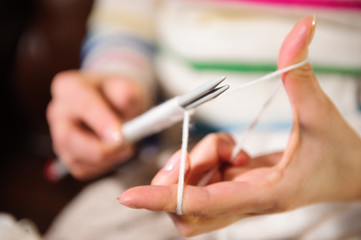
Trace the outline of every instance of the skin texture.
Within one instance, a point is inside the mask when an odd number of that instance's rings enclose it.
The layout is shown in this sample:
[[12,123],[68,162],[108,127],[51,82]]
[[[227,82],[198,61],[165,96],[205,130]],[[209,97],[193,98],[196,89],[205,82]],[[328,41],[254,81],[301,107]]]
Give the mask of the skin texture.
[[[329,201],[345,201],[361,199],[361,139],[342,117],[334,105],[321,89],[309,63],[301,67],[284,74],[282,79],[293,109],[293,128],[285,151],[256,157],[251,159],[244,153],[240,153],[237,160],[230,160],[234,142],[224,133],[212,134],[203,139],[191,152],[188,159],[183,204],[183,216],[175,215],[176,209],[177,184],[179,153],[174,155],[166,167],[158,172],[150,186],[141,186],[129,189],[122,194],[119,199],[120,203],[131,208],[143,208],[154,211],[163,211],[168,212],[179,232],[188,237],[218,229],[249,216],[288,211],[299,207],[318,202]],[[311,42],[315,27],[315,18],[307,17],[300,20],[286,38],[280,51],[278,65],[280,69],[304,60],[308,55],[308,46]],[[201,187],[196,184],[213,167],[219,168],[217,172],[206,186]]]
[[54,78],[51,88],[52,99],[48,106],[47,113],[47,118],[52,136],[54,149],[57,155],[66,166],[73,176],[79,179],[87,179],[95,177],[108,171],[116,164],[127,160],[133,153],[133,147],[125,145],[121,133],[122,123],[143,112],[146,108],[146,101],[144,90],[135,81],[119,76],[98,75],[73,70],[60,73]]

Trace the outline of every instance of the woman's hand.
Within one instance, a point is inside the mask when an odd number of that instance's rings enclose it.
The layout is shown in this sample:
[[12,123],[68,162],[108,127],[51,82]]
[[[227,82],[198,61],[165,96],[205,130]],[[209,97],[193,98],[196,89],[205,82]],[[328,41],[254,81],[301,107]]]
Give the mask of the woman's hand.
[[136,82],[120,76],[105,76],[75,71],[67,71],[59,74],[54,78],[51,88],[52,98],[47,110],[47,117],[52,137],[55,152],[74,176],[81,179],[87,179],[101,174],[109,170],[116,164],[125,161],[132,155],[133,151],[132,147],[124,144],[121,131],[123,122],[132,118],[145,110],[146,106],[144,90]]
[[[299,68],[284,74],[282,78],[293,109],[293,127],[287,147],[283,153],[275,153],[258,157],[248,161],[245,153],[240,153],[241,158],[235,162],[230,161],[230,154],[233,144],[231,140],[225,140],[224,134],[211,135],[202,140],[190,153],[182,208],[183,216],[176,215],[177,181],[178,172],[177,167],[168,167],[179,163],[179,154],[174,156],[165,168],[160,171],[153,181],[153,185],[136,187],[125,191],[119,199],[122,204],[129,207],[169,212],[178,230],[185,236],[191,236],[218,229],[249,216],[287,211],[299,207],[317,202],[361,199],[361,139],[344,120],[334,105],[321,89],[314,75],[310,63]],[[283,68],[301,61],[307,58],[308,45],[311,41],[315,26],[313,17],[308,17],[299,21],[285,40],[280,52],[279,61],[279,68]],[[201,178],[211,169],[217,166],[221,166],[207,185],[203,187],[197,185]]]

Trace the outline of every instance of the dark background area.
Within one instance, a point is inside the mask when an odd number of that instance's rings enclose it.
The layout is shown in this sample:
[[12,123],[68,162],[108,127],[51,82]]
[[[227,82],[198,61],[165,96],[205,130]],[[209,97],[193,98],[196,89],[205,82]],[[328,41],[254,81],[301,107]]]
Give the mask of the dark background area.
[[3,0],[0,4],[0,22],[1,36],[0,40],[1,114],[1,153],[0,182],[0,212],[10,213],[18,219],[29,218],[38,226],[40,231],[44,233],[53,219],[59,212],[87,183],[74,180],[69,176],[58,182],[54,183],[45,179],[43,172],[44,166],[54,155],[45,115],[47,105],[50,99],[50,84],[55,74],[64,70],[79,68],[81,42],[86,32],[86,20],[92,5],[92,0],[66,0],[62,1],[52,0]]

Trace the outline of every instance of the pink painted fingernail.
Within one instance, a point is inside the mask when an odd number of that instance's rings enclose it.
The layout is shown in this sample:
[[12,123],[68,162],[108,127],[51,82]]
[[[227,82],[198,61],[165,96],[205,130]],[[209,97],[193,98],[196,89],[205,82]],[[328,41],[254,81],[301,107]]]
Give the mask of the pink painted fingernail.
[[107,142],[111,144],[118,145],[119,145],[123,142],[123,138],[122,133],[120,129],[121,128],[112,127],[110,127],[105,130],[104,139]]
[[178,153],[174,154],[164,167],[163,169],[166,171],[171,171],[177,167],[178,165],[179,167],[179,162],[180,158]]
[[238,152],[234,158],[233,157],[233,161],[232,161],[235,166],[241,166],[246,164],[250,161],[250,157],[247,153],[242,150],[243,151]]

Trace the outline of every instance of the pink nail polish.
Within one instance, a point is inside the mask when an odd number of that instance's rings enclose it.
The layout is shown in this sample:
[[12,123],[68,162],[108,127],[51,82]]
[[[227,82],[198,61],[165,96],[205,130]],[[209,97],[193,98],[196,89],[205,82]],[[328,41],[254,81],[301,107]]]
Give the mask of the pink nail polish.
[[171,171],[176,168],[177,165],[178,167],[179,163],[179,154],[176,154],[171,157],[171,158],[164,167],[163,170],[167,171]]
[[123,139],[121,130],[119,128],[109,127],[109,128],[105,130],[104,139],[107,142],[111,144],[118,145],[120,145],[122,143]]
[[316,23],[316,17],[317,16],[313,15],[312,27],[315,27]]

